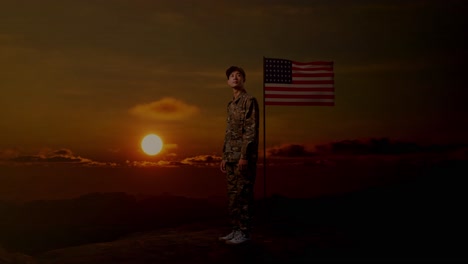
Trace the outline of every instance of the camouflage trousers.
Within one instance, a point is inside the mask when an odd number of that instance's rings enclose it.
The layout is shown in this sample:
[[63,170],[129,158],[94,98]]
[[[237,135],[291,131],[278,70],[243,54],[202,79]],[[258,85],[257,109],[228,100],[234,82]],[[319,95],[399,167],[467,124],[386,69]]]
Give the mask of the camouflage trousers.
[[228,205],[228,211],[232,224],[233,230],[240,230],[246,233],[250,233],[252,228],[253,209],[254,199],[254,187],[256,175],[256,163],[249,163],[247,170],[239,171],[237,163],[228,162],[226,165],[227,183]]

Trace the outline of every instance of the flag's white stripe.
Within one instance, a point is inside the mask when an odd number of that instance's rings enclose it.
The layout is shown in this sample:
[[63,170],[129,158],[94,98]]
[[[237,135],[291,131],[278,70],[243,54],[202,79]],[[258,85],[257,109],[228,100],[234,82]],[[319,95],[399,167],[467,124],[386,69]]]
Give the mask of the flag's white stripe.
[[333,69],[333,66],[325,64],[323,65],[300,65],[293,63],[292,66],[297,68],[306,69],[323,68],[328,68]]
[[267,88],[272,87],[272,88],[276,87],[295,88],[334,88],[334,85],[332,84],[291,84],[273,83],[265,83],[265,88]]
[[265,98],[265,102],[334,102],[334,99],[325,99],[299,98]]
[[305,81],[310,80],[310,81],[327,80],[333,80],[333,77],[294,77],[291,79],[301,81]]
[[313,91],[265,91],[265,94],[270,94],[289,95],[333,95],[336,93],[332,92]]
[[308,70],[293,70],[291,71],[294,75],[294,73],[311,74],[328,73],[333,73],[333,71],[331,70],[312,70],[306,71]]

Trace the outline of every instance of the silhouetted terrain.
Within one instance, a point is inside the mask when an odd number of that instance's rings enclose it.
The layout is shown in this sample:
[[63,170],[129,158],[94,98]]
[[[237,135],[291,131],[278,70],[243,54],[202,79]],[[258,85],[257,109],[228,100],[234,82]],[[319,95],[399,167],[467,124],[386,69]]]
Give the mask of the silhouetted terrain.
[[128,233],[153,229],[163,227],[167,227],[209,219],[221,215],[218,209],[211,204],[209,200],[202,200],[166,195],[146,197],[139,200],[134,196],[123,193],[92,193],[75,199],[44,201],[36,201],[17,206],[4,207],[2,213],[3,218],[1,222],[1,243],[6,247],[32,254],[60,247],[77,245],[95,242],[110,241]]
[[[444,161],[423,170],[418,176],[402,178],[397,182],[367,187],[358,191],[306,199],[295,199],[277,195],[257,200],[257,210],[254,240],[248,245],[233,248],[218,242],[217,236],[229,231],[226,218],[224,197],[215,197],[208,199],[196,199],[167,195],[140,197],[123,193],[93,193],[74,199],[30,202],[21,205],[1,204],[0,243],[5,250],[0,250],[0,263],[15,263],[13,259],[43,263],[154,263],[158,262],[183,263],[189,260],[195,260],[201,263],[212,263],[221,261],[228,263],[250,260],[256,262],[330,260],[468,260],[466,238],[468,234],[466,209],[468,165],[466,161]],[[17,251],[30,256],[18,255]]]

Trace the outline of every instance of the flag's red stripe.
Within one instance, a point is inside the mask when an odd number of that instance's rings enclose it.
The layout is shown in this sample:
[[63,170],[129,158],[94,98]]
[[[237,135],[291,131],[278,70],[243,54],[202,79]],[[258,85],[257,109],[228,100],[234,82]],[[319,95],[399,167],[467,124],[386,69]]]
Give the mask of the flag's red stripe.
[[266,85],[265,90],[266,91],[334,91],[334,88],[299,88],[281,87],[267,87]]
[[293,63],[299,65],[324,65],[333,66],[333,62],[327,61],[322,61],[306,62],[302,62],[290,61]]
[[333,68],[331,67],[325,67],[309,68],[301,68],[293,66],[290,68],[293,70],[311,71],[328,71],[332,72],[333,70]]
[[311,99],[333,99],[336,97],[333,95],[300,95],[282,94],[265,94],[265,98],[292,98]]
[[334,73],[292,73],[292,76],[295,77],[334,77]]
[[265,102],[265,105],[273,105],[290,106],[333,106],[336,104],[333,102]]
[[294,80],[293,78],[292,84],[334,84],[334,80],[319,80],[315,81],[311,80]]

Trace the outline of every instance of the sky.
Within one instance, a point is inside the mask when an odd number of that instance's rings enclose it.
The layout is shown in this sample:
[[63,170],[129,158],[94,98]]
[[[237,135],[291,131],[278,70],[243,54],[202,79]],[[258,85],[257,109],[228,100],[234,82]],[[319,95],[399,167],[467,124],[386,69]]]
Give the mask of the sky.
[[[268,106],[265,110],[266,120],[266,147],[275,149],[294,144],[308,147],[344,140],[383,138],[428,144],[455,144],[468,143],[468,135],[465,79],[467,52],[466,34],[468,9],[467,1],[431,1],[417,0],[393,1],[245,0],[232,1],[112,0],[1,0],[0,19],[0,160],[22,162],[47,161],[76,161],[88,164],[164,165],[203,162],[216,164],[220,159],[224,136],[226,107],[233,94],[226,82],[225,69],[234,64],[246,70],[246,90],[262,102],[263,57],[280,58],[303,62],[316,61],[333,61],[335,76],[335,107],[300,107]],[[163,153],[150,157],[142,152],[139,141],[150,132],[159,135],[165,143]],[[263,126],[259,137],[263,146]],[[260,103],[262,117],[264,109]]]

